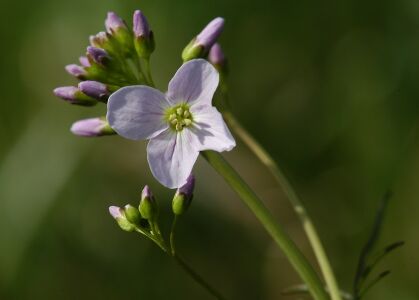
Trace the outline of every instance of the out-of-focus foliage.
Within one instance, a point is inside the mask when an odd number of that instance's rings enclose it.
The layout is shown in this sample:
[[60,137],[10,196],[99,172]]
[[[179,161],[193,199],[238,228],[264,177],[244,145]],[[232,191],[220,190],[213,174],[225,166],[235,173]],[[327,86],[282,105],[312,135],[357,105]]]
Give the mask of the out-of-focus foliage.
[[[291,178],[317,224],[343,289],[350,290],[359,252],[371,229],[377,201],[389,187],[394,191],[380,241],[383,247],[394,240],[406,240],[406,246],[387,258],[382,267],[394,271],[364,299],[409,300],[419,299],[417,277],[419,266],[418,252],[419,170],[419,3],[414,0],[385,1],[231,0],[144,0],[140,1],[122,0],[20,1],[2,0],[0,4],[0,91],[0,299],[212,299],[148,240],[120,231],[106,210],[109,205],[137,204],[142,186],[149,183],[161,204],[163,224],[169,224],[172,192],[161,188],[151,175],[145,157],[145,144],[114,137],[87,139],[72,136],[67,128],[79,118],[104,114],[104,106],[91,109],[71,106],[53,97],[53,87],[75,83],[63,70],[64,64],[73,63],[85,50],[89,35],[101,31],[107,10],[114,10],[130,22],[133,9],[141,8],[146,15],[156,36],[156,51],[152,58],[153,74],[162,90],[181,63],[180,54],[186,43],[213,17],[220,15],[227,20],[221,42],[230,60],[230,86],[232,107],[238,118],[273,155]],[[300,282],[286,260],[257,222],[223,181],[201,160],[196,167],[197,186],[193,204],[178,228],[178,251],[230,299],[282,299],[281,290]],[[281,191],[266,171],[240,143],[227,157],[243,174],[284,224],[306,254],[314,261],[297,219]]]

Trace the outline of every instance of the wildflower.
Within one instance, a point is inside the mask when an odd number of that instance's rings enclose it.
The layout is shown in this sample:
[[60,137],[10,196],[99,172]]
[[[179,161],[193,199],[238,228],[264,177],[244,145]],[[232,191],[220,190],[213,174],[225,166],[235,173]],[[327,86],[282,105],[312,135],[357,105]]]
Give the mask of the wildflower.
[[110,96],[111,92],[108,87],[108,86],[100,82],[96,81],[92,81],[88,80],[89,81],[83,81],[78,84],[79,89],[85,94],[93,98],[104,101]]
[[219,74],[212,65],[202,58],[185,63],[178,71],[168,85],[168,91],[166,95],[155,89],[147,86],[130,86],[122,88],[109,97],[107,119],[111,127],[120,135],[126,138],[134,140],[148,139],[147,156],[152,173],[164,186],[171,188],[177,188],[185,185],[200,152],[204,150],[228,151],[235,147],[235,142],[221,115],[212,104],[212,98],[219,81]]

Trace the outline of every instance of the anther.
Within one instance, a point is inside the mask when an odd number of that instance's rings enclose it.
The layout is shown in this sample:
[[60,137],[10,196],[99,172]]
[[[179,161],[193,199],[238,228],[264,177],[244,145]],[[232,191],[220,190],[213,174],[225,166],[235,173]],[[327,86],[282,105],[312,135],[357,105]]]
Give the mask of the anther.
[[178,107],[176,111],[179,116],[181,116],[183,112],[183,111],[182,107],[179,107],[179,109]]
[[184,119],[183,122],[185,125],[186,126],[188,126],[193,122],[189,119]]
[[169,121],[171,121],[176,118],[176,114],[171,114],[169,117]]
[[172,119],[171,122],[171,124],[176,125],[178,122],[178,120],[176,119]]
[[187,110],[185,110],[183,114],[184,117],[186,118],[190,116],[190,112]]

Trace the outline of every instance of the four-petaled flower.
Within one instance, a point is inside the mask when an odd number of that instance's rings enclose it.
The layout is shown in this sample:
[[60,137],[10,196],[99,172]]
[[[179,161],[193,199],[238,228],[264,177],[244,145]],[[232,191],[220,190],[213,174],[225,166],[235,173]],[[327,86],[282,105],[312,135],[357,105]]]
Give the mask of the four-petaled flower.
[[153,174],[165,187],[176,188],[183,186],[186,182],[200,151],[206,150],[223,151],[228,151],[235,147],[235,141],[225,123],[222,116],[212,104],[212,99],[219,82],[219,75],[213,66],[204,59],[196,59],[185,63],[176,73],[169,84],[166,95],[156,89],[144,85],[123,87],[109,97],[107,119],[111,127],[120,135],[126,138],[134,140],[150,139],[147,148],[148,161]]

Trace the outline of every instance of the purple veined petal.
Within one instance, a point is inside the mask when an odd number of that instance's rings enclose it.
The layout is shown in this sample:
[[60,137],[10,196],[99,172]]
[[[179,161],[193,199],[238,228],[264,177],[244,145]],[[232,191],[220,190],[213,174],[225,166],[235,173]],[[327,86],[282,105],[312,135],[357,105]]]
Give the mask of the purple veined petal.
[[236,145],[235,140],[224,121],[222,116],[215,107],[211,107],[206,105],[193,105],[190,109],[194,119],[194,127],[193,131],[197,137],[200,151],[207,150],[213,150],[218,152],[229,151],[233,149]]
[[169,101],[175,104],[182,102],[206,104],[207,105],[211,105],[213,96],[219,83],[219,75],[216,69],[204,59],[195,59],[190,61],[189,61],[182,65],[171,80],[169,84],[167,93]]
[[197,140],[193,133],[189,130],[185,129],[180,132],[175,132],[170,129],[168,129],[149,141],[147,148],[147,155],[149,164],[154,177],[165,186],[169,188],[178,188],[185,185],[199,154]]
[[146,86],[140,85],[138,86],[128,86],[120,89],[111,95],[108,101],[107,108],[108,108],[107,119],[111,127],[120,135],[128,139],[137,140],[146,139],[150,139],[158,135],[168,128],[168,124],[164,119],[164,111],[169,105],[165,95],[156,89]]

